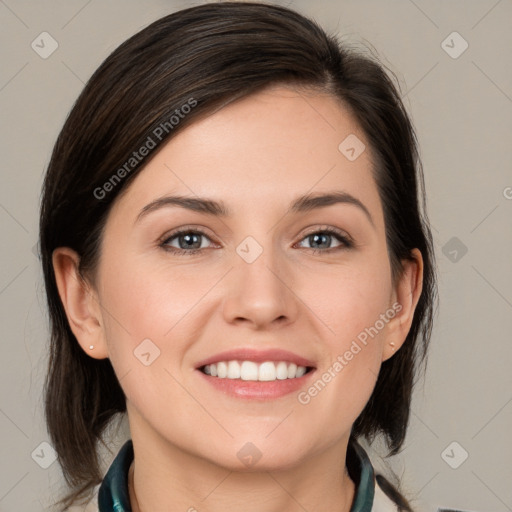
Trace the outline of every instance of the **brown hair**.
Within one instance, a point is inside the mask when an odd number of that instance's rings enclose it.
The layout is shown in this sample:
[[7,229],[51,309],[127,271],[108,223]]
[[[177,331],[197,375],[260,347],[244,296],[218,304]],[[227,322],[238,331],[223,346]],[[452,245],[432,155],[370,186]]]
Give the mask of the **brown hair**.
[[[372,440],[379,432],[385,436],[391,455],[397,452],[403,443],[409,418],[411,393],[431,335],[436,289],[436,279],[431,234],[426,214],[423,177],[414,131],[397,89],[378,61],[343,46],[336,37],[327,35],[317,23],[288,8],[260,3],[223,2],[190,7],[159,19],[121,44],[93,74],[75,103],[57,139],[43,185],[40,221],[40,246],[51,328],[49,365],[45,388],[45,415],[49,433],[71,492],[58,502],[67,506],[102,480],[96,447],[115,414],[126,412],[125,397],[109,360],[97,360],[86,355],[72,334],[57,290],[52,261],[52,250],[65,245],[80,254],[80,273],[92,281],[100,253],[103,227],[113,202],[164,143],[191,123],[230,102],[277,83],[326,92],[338,98],[352,112],[369,141],[374,159],[374,173],[384,211],[388,251],[394,280],[400,276],[402,259],[411,258],[411,249],[418,248],[423,255],[423,287],[406,342],[394,356],[383,363],[372,396],[353,426],[352,435]],[[133,152],[160,128],[161,136],[152,152],[130,167],[125,166]],[[195,102],[186,115],[183,106]],[[176,124],[170,121],[172,114],[180,118]]]

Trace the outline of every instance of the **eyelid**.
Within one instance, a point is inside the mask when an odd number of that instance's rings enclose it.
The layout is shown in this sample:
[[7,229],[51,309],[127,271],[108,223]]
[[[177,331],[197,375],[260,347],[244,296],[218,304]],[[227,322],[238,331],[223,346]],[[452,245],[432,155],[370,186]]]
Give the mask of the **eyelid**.
[[318,225],[312,227],[305,232],[302,236],[302,238],[318,232],[331,232],[335,233],[351,242],[351,243],[355,243],[352,237],[345,231],[336,227],[328,225]]
[[310,236],[317,233],[325,233],[338,239],[341,245],[337,247],[333,247],[325,249],[308,248],[300,247],[300,248],[309,250],[314,254],[324,253],[326,255],[349,249],[355,249],[357,246],[354,240],[346,231],[331,226],[327,226],[319,226],[313,227],[301,236],[300,241],[293,245],[297,245],[301,243]]
[[209,239],[213,242],[215,242],[215,237],[212,236],[206,229],[201,226],[193,225],[185,225],[178,228],[176,228],[167,232],[158,239],[158,244],[163,244],[170,239],[175,237],[181,234],[191,232],[203,235]]

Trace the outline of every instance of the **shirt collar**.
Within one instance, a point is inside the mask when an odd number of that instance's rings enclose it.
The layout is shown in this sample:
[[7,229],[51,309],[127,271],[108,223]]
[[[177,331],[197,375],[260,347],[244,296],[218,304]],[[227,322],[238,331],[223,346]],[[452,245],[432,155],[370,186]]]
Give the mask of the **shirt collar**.
[[[108,470],[99,488],[98,499],[99,512],[132,512],[130,504],[128,488],[128,472],[134,457],[133,443],[130,438],[121,448]],[[355,499],[350,512],[371,512],[374,500],[375,486],[375,477],[372,465],[366,452],[355,439],[351,438],[347,448],[347,468],[350,476],[356,485]]]
[[98,494],[98,500],[99,512],[132,512],[130,504],[128,486],[128,474],[130,466],[134,458],[134,453],[132,440],[130,438],[121,448],[107,472],[101,484]]

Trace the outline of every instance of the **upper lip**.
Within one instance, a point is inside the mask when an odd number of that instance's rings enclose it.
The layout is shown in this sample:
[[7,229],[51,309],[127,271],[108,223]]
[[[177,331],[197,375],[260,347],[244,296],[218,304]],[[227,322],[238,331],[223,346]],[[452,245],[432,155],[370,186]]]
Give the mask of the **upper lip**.
[[314,367],[314,363],[312,361],[286,350],[280,349],[274,349],[256,350],[252,348],[240,348],[218,353],[199,362],[196,366],[197,369],[209,364],[214,364],[223,361],[229,361],[233,360],[258,362],[259,363],[269,361],[282,361],[294,363],[298,366]]

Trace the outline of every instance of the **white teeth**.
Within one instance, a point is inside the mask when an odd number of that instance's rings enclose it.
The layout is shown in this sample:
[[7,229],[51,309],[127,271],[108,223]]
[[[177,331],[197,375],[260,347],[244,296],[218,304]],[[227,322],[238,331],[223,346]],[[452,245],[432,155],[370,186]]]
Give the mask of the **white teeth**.
[[277,364],[276,369],[276,378],[280,380],[283,380],[288,378],[288,368],[286,363],[282,361]]
[[306,372],[306,368],[302,366],[300,366],[299,368],[298,366],[296,373],[296,377],[300,377],[304,375]]
[[232,379],[237,379],[241,377],[240,367],[239,363],[236,361],[229,361],[228,364],[227,374],[227,378]]
[[[258,364],[254,362],[250,361],[243,361],[241,365],[241,380],[258,380]],[[214,364],[210,366],[215,366]]]
[[[227,376],[227,364],[224,362],[220,362],[216,364],[217,368],[217,376],[220,378],[226,378]],[[212,366],[214,365],[210,365],[210,367]]]
[[276,380],[276,368],[274,362],[265,362],[260,364],[259,368],[258,381],[272,381]]
[[289,378],[293,378],[296,376],[297,366],[296,364],[292,363],[291,362],[288,366],[287,373],[287,377]]
[[215,364],[206,365],[203,370],[205,374],[215,377],[233,379],[239,379],[249,381],[269,381],[282,380],[302,377],[306,372],[306,367],[283,361],[275,363],[271,361],[267,361],[259,364],[252,361],[240,361],[233,360],[231,361],[222,361]]

